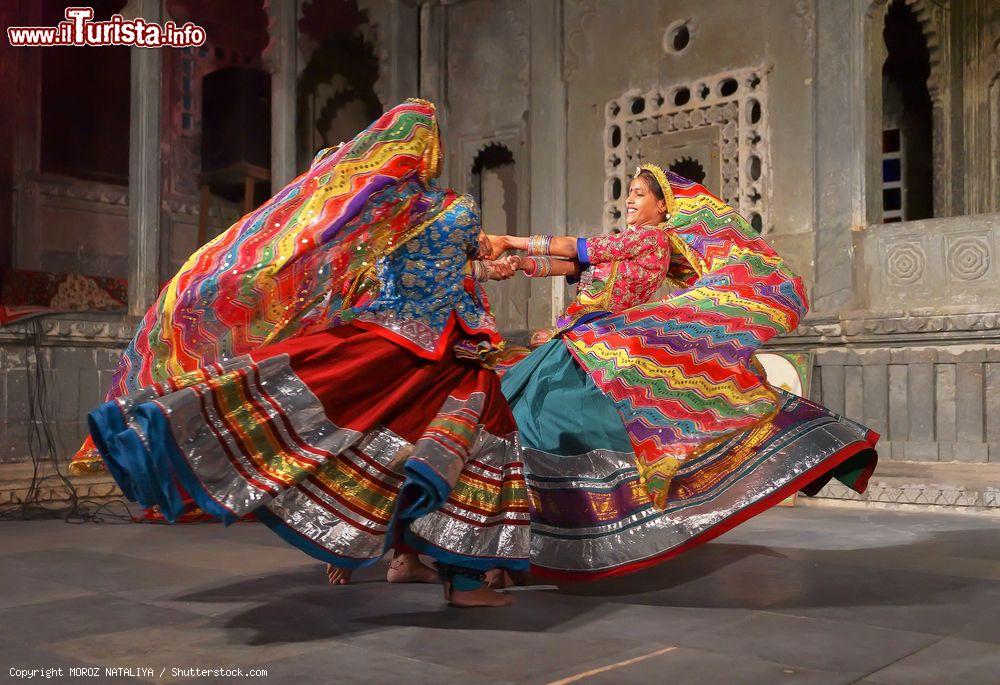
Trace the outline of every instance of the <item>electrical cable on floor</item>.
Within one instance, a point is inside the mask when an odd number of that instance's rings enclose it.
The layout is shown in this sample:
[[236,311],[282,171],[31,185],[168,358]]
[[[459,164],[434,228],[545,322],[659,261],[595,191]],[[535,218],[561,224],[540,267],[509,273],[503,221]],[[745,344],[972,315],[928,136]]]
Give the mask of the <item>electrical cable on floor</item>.
[[[24,341],[28,403],[28,427],[27,444],[32,467],[32,478],[21,501],[0,505],[0,520],[27,520],[49,518],[60,518],[73,523],[130,523],[135,520],[127,502],[121,498],[98,502],[90,498],[81,498],[74,483],[64,472],[52,427],[51,410],[46,372],[41,344],[42,334],[41,320],[36,318],[25,332]],[[57,505],[50,504],[41,499],[44,487],[50,481],[57,481],[68,496]],[[125,513],[110,513],[106,511],[112,504],[124,507]],[[52,467],[53,474],[40,476],[41,471],[46,462]],[[97,505],[92,511],[86,504]]]

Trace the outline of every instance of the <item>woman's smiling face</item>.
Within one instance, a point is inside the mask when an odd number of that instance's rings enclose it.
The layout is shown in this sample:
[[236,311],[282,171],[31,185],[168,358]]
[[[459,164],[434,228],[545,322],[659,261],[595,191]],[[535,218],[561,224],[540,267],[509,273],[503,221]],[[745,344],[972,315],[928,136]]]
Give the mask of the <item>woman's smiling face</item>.
[[663,222],[666,214],[666,202],[655,194],[650,186],[644,173],[635,177],[630,183],[628,196],[626,200],[626,220],[628,225],[638,226],[655,225]]

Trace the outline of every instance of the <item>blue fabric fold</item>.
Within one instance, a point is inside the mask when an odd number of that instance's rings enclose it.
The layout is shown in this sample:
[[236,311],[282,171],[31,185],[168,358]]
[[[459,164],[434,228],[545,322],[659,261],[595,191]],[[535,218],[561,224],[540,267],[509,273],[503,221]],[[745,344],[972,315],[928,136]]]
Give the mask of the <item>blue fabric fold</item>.
[[407,461],[404,467],[405,480],[400,490],[396,508],[395,518],[403,522],[408,522],[433,512],[440,508],[448,498],[452,487],[435,471],[423,462],[411,459]]
[[[157,498],[161,514],[169,521],[173,522],[185,513],[184,494],[177,486],[177,459],[171,459],[169,447],[175,445],[170,425],[161,408],[152,402],[139,405],[133,411],[134,420],[144,431],[147,438],[150,472],[153,478],[152,489]],[[186,466],[186,460],[181,460]]]
[[116,401],[109,401],[88,413],[88,427],[94,443],[102,457],[109,472],[126,498],[132,501],[136,501],[135,490],[130,476],[128,472],[119,461],[111,449],[115,435],[126,430],[126,426],[120,409]]
[[[126,424],[117,403],[109,402],[90,413],[88,417],[92,437],[111,473],[127,498],[146,508],[158,507],[165,518],[172,522],[184,512],[183,495],[175,485],[171,466],[158,449],[169,430],[161,411],[153,403],[145,403],[134,408],[131,415],[132,425]],[[144,442],[140,435],[140,431],[148,439]]]

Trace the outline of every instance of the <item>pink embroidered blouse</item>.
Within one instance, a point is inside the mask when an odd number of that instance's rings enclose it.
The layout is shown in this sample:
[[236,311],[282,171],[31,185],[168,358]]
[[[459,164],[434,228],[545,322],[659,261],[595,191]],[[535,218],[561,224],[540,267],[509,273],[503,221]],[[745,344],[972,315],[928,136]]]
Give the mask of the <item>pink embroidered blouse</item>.
[[559,329],[569,328],[582,317],[593,312],[617,312],[649,301],[666,277],[670,262],[670,247],[665,224],[639,227],[629,226],[619,233],[577,239],[578,259],[585,268],[581,274],[575,300],[558,320]]

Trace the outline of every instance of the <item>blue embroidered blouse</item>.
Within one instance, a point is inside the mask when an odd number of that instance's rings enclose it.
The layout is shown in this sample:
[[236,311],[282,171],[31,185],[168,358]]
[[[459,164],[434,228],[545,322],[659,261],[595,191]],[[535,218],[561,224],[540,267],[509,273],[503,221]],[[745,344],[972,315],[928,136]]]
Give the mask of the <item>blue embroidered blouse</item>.
[[380,287],[378,295],[367,303],[356,308],[357,321],[375,325],[423,356],[438,358],[443,354],[453,316],[466,332],[473,335],[482,334],[496,343],[500,338],[482,286],[472,278],[469,261],[478,255],[478,237],[481,225],[478,209],[472,197],[464,195],[458,197],[444,210],[437,214],[422,232],[379,261],[377,270]]

